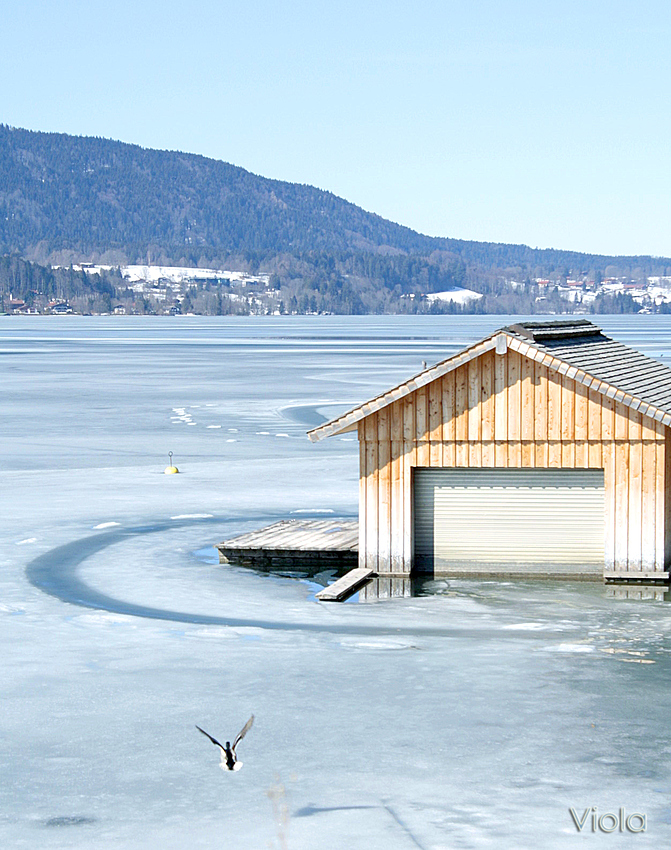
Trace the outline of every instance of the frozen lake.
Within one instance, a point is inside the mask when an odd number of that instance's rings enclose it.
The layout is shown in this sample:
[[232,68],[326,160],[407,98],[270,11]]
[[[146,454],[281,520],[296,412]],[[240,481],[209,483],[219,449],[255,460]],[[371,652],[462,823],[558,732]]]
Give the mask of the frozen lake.
[[[289,516],[356,517],[358,448],[355,433],[311,445],[305,430],[366,399],[512,321],[506,317],[88,318],[0,317],[0,493],[0,632],[2,676],[0,846],[10,848],[121,848],[279,850],[500,848],[514,850],[593,846],[667,846],[671,841],[671,609],[666,598],[625,599],[599,584],[449,580],[433,584],[433,595],[369,604],[319,605],[312,583],[217,564],[215,542]],[[594,320],[614,337],[654,357],[671,358],[671,316],[603,316]],[[592,832],[590,813],[579,835],[568,808],[646,814],[648,830],[637,834]],[[194,728],[196,723],[221,740],[231,739],[253,712],[257,720],[240,747],[241,772],[222,773],[216,749]],[[181,475],[163,475],[171,450]]]

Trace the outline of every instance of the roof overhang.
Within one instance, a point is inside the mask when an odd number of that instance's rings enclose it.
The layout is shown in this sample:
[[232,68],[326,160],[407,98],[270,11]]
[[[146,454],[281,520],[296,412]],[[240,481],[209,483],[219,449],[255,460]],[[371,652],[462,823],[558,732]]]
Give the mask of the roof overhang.
[[502,332],[498,332],[471,347],[419,373],[407,381],[328,422],[309,431],[308,436],[311,441],[316,442],[326,437],[354,430],[361,420],[437,379],[464,364],[497,347],[497,338],[501,337],[498,347],[507,346],[508,335]]

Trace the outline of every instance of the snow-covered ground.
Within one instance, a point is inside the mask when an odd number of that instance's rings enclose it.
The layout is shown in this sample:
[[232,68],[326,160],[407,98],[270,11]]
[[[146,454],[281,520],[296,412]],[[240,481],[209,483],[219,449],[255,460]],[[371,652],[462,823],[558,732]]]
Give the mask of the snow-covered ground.
[[482,294],[466,288],[460,288],[458,287],[454,289],[438,292],[431,293],[426,296],[428,301],[433,301],[454,302],[462,305],[478,299],[483,298]]
[[[311,445],[305,429],[397,383],[511,320],[504,317],[93,318],[65,316],[0,319],[0,493],[0,662],[2,672],[0,846],[10,848],[221,848],[362,849],[522,848],[666,846],[671,839],[671,746],[669,742],[671,618],[665,599],[626,599],[597,584],[454,581],[435,583],[430,595],[371,604],[319,605],[313,584],[217,564],[214,542],[290,515],[356,516],[358,447],[352,434]],[[671,357],[671,322],[666,316],[598,317],[617,338],[654,356]],[[645,813],[646,833],[592,833],[590,817],[580,835],[568,812]],[[196,723],[219,739],[231,739],[253,712],[257,720],[238,750],[245,768],[230,775],[219,770],[217,750],[194,728]],[[171,450],[180,475],[163,475]]]
[[[192,281],[219,280],[228,280],[233,283],[259,283],[267,285],[270,279],[270,274],[253,275],[243,272],[228,270],[173,266],[139,265],[128,265],[119,267],[119,271],[125,279],[132,283],[140,282],[155,283],[166,281],[177,284]],[[76,264],[73,268],[92,274],[113,270],[114,266],[94,264]]]

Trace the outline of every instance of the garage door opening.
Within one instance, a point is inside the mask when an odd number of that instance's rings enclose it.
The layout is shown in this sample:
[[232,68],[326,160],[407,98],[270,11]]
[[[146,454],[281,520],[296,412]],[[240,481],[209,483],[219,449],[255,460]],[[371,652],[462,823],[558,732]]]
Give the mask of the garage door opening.
[[416,572],[428,574],[520,575],[598,579],[603,577],[605,528],[604,507],[604,469],[432,469],[416,468],[413,477],[414,543],[414,568]]

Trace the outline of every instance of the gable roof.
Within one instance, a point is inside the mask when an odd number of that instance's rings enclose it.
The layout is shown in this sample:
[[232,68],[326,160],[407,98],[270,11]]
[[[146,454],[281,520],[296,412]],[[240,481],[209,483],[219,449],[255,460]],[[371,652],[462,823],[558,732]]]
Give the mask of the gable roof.
[[356,428],[359,421],[492,349],[502,355],[510,349],[666,425],[671,427],[671,368],[606,336],[600,328],[587,320],[541,322],[525,322],[505,327],[449,358],[419,373],[407,381],[328,422],[308,432],[310,440],[315,441]]

